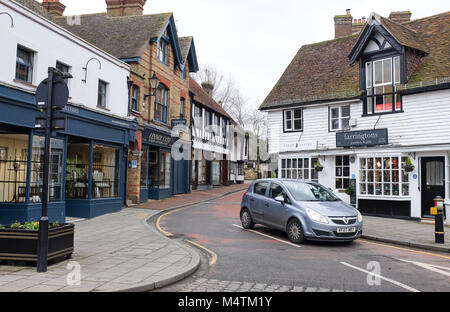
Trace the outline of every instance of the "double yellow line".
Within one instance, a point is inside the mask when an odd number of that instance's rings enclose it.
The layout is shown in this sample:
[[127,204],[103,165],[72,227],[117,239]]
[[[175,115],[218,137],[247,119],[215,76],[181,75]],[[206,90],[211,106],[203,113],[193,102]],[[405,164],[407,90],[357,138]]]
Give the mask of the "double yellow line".
[[[157,230],[169,238],[174,236],[173,234],[169,232],[162,229],[160,225],[161,219],[166,216],[179,211],[183,208],[179,208],[181,209],[175,209],[167,212],[159,216],[157,220],[156,221],[156,226]],[[195,242],[189,240],[185,240],[189,243],[205,251],[209,254],[210,258],[209,263],[210,266],[214,265],[217,261],[218,257],[216,253],[209,249]]]

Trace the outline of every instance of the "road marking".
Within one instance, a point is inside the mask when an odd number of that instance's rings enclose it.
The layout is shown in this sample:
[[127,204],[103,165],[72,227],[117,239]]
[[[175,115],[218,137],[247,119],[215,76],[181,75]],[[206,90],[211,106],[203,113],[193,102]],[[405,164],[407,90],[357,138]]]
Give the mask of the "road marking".
[[209,262],[210,267],[211,266],[214,265],[217,261],[218,257],[216,253],[209,249],[204,246],[201,245],[197,243],[190,240],[185,240],[188,242],[196,246],[201,249],[205,250],[206,252],[210,254],[211,258]]
[[[289,245],[298,248],[302,247],[301,246],[284,240],[279,239],[270,235],[265,234],[254,230],[247,229],[246,231],[252,232],[258,234],[272,239]],[[232,224],[232,226],[245,230],[243,227],[235,224]]]
[[403,288],[412,292],[420,292],[420,291],[404,284],[388,278],[384,277],[380,275],[366,270],[352,265],[345,262],[339,262],[342,264],[349,267],[354,269],[365,273],[379,278],[387,281],[393,284]]
[[431,256],[438,257],[446,259],[450,259],[450,256],[440,255],[441,254],[436,254],[429,252],[422,251],[406,248],[393,246],[385,244],[370,242],[366,240],[362,239],[358,239],[358,241],[363,242],[369,244],[376,245],[380,246],[387,247],[400,250],[409,251],[411,252],[423,254]]
[[168,237],[172,237],[173,235],[173,234],[169,232],[162,229],[160,225],[160,222],[163,217],[178,211],[181,209],[174,209],[176,210],[169,211],[165,213],[158,217],[157,221],[156,222],[156,226],[158,230],[166,236]]
[[424,263],[412,261],[405,260],[401,259],[396,259],[407,263],[415,264],[413,265],[415,265],[429,270],[446,276],[450,277],[450,268],[441,266]]

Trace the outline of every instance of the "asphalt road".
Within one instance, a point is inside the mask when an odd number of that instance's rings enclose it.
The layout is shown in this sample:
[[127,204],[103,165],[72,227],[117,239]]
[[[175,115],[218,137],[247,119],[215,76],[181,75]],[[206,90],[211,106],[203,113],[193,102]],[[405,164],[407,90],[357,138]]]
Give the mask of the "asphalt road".
[[[259,283],[356,291],[390,291],[394,292],[427,291],[435,292],[450,291],[450,255],[409,249],[403,247],[377,243],[360,239],[350,244],[310,242],[299,245],[289,243],[285,233],[260,226],[251,231],[240,228],[239,211],[243,191],[214,201],[188,207],[163,216],[158,224],[162,229],[173,234],[179,239],[190,240],[205,247],[217,255],[217,261],[211,257],[215,263],[211,265],[203,263],[202,268],[195,276],[162,290],[179,291],[200,276],[205,279],[219,281],[237,281],[251,283]],[[368,275],[370,271],[379,275]]]

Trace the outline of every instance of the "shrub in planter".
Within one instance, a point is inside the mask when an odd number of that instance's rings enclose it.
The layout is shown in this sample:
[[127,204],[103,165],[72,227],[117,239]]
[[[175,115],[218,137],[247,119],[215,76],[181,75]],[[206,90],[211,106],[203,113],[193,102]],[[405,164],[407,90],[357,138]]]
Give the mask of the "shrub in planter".
[[[0,226],[0,260],[7,261],[14,261],[37,262],[37,248],[38,238],[39,222],[28,222],[22,223],[16,222],[7,226]],[[71,255],[74,249],[74,224],[60,224],[56,222],[49,224],[48,247],[48,261],[53,260],[62,259]]]
[[411,158],[408,158],[405,164],[404,169],[406,172],[410,172],[414,171],[415,167],[412,163],[410,159]]
[[315,163],[315,164],[314,166],[315,170],[319,172],[323,171],[324,167],[322,165],[319,160]]
[[345,190],[345,194],[350,195],[348,196],[353,196],[355,193],[355,189],[353,187],[349,187]]

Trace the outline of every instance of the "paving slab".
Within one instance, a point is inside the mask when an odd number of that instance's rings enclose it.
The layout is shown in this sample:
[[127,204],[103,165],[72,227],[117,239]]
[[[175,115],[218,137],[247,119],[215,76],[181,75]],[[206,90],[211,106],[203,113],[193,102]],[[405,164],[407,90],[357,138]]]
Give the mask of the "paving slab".
[[363,234],[363,238],[371,240],[384,242],[422,249],[450,253],[450,227],[444,227],[445,237],[445,244],[439,244],[435,243],[435,226],[432,224],[421,223],[416,221],[368,216],[364,216]]
[[[29,291],[33,292],[76,291],[143,291],[165,286],[169,283],[175,282],[194,272],[200,264],[200,258],[198,252],[193,248],[167,238],[158,232],[153,226],[148,224],[147,220],[161,210],[126,208],[119,212],[98,217],[93,219],[77,221],[75,225],[75,251],[71,259],[49,266],[47,273],[37,273],[35,267],[29,266],[12,266],[0,265],[0,292],[7,291]],[[76,279],[73,263],[79,264],[81,277],[80,285],[68,285],[68,279],[73,284]]]

